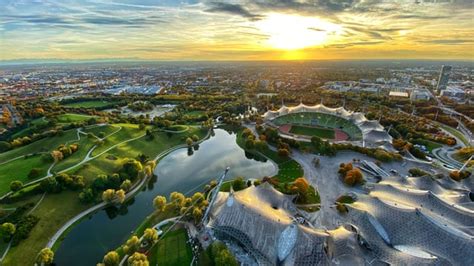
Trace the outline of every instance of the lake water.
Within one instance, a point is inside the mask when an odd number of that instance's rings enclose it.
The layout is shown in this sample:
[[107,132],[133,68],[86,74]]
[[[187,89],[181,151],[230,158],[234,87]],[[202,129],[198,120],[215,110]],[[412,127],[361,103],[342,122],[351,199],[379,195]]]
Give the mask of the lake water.
[[130,233],[153,211],[152,201],[156,195],[168,195],[175,190],[189,195],[202,189],[204,185],[221,176],[227,166],[231,167],[226,179],[242,176],[246,178],[257,178],[265,176],[271,176],[277,171],[273,163],[253,160],[235,143],[236,135],[221,129],[215,129],[214,136],[200,144],[198,148],[191,152],[187,149],[180,149],[169,154],[160,161],[155,170],[155,174],[158,176],[157,180],[153,180],[126,205],[120,208],[108,208],[98,212],[83,220],[70,231],[55,254],[55,261],[58,266],[66,265],[71,266],[78,265],[96,265],[108,251],[113,250],[123,243],[130,237]]

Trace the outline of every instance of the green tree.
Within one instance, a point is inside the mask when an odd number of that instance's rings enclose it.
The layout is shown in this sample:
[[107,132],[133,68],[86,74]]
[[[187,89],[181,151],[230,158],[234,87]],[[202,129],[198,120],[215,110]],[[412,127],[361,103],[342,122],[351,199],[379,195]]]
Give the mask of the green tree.
[[87,188],[80,192],[79,195],[79,200],[84,203],[89,203],[94,201],[95,197],[95,196],[92,189],[91,188]]
[[39,253],[37,257],[37,261],[38,263],[47,265],[52,263],[54,259],[54,253],[51,249],[47,248],[43,248]]
[[13,181],[10,183],[10,187],[11,191],[12,191],[14,192],[19,190],[23,187],[23,183],[21,181],[15,180],[17,181]]
[[132,184],[130,180],[129,179],[125,179],[120,186],[120,188],[124,190],[125,191],[129,191],[132,186]]
[[115,251],[110,251],[104,256],[103,260],[103,264],[106,266],[118,266],[120,262],[120,258],[119,254]]
[[16,231],[16,226],[14,224],[7,222],[6,222],[2,224],[1,229],[2,234],[5,240],[6,239],[10,239]]
[[192,139],[188,137],[186,140],[186,144],[189,146],[192,146],[193,142],[193,140]]
[[31,179],[33,179],[39,177],[41,172],[41,169],[37,168],[32,168],[28,174],[28,178]]

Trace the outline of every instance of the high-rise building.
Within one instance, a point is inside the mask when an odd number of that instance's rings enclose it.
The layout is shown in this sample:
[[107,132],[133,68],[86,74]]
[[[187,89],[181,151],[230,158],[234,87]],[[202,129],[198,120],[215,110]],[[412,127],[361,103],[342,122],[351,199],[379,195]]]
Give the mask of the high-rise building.
[[443,65],[439,76],[437,87],[437,91],[439,92],[442,90],[446,89],[447,84],[449,79],[449,75],[452,69],[452,67],[451,66]]

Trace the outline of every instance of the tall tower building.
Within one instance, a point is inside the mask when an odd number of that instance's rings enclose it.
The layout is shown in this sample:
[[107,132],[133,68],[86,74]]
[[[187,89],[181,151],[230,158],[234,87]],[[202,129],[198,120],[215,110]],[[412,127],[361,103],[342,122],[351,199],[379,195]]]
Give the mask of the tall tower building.
[[443,65],[441,69],[441,70],[438,81],[437,88],[436,88],[439,93],[442,90],[446,89],[447,84],[449,79],[449,75],[452,69],[452,67],[451,66]]

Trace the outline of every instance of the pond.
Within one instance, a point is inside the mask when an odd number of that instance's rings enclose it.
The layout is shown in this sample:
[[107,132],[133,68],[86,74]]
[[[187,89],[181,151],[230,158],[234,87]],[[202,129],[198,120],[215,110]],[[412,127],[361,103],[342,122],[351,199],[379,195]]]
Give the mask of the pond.
[[55,255],[55,261],[57,265],[96,265],[108,251],[115,249],[129,238],[131,233],[153,210],[152,201],[156,195],[168,195],[175,190],[188,195],[200,190],[212,180],[221,176],[226,167],[231,167],[226,179],[230,179],[240,176],[247,178],[255,178],[274,175],[277,170],[275,165],[269,161],[255,160],[244,152],[236,143],[236,135],[221,129],[216,129],[213,136],[191,151],[185,148],[174,151],[163,158],[156,167],[155,173],[158,178],[150,181],[148,185],[124,206],[120,208],[111,207],[98,212],[83,220],[73,228],[62,242]]

